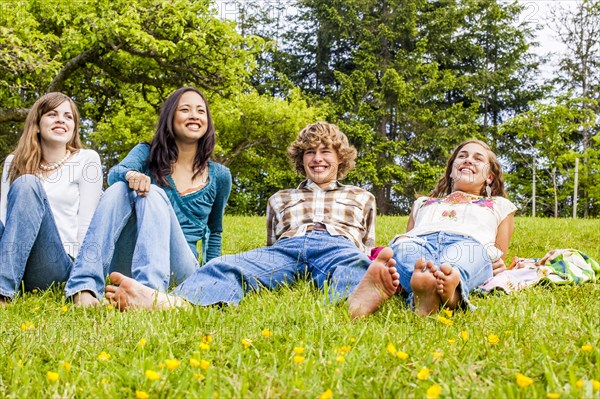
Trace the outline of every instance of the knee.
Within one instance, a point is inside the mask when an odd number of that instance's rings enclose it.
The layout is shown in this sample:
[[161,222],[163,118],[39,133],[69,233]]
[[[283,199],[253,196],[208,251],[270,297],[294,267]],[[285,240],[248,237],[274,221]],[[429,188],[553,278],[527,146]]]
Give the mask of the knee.
[[37,176],[30,174],[26,174],[18,177],[11,185],[9,190],[8,197],[9,201],[13,200],[16,197],[20,198],[23,196],[28,196],[32,195],[36,197],[42,197],[42,193],[45,193],[44,189],[40,180]]
[[148,193],[144,198],[149,201],[154,202],[162,203],[170,205],[170,201],[166,193],[162,188],[157,185],[153,184],[151,184],[150,189]]
[[104,206],[118,204],[122,204],[124,205],[133,203],[134,194],[132,190],[128,187],[127,183],[119,181],[113,184],[104,191],[101,197],[99,206]]

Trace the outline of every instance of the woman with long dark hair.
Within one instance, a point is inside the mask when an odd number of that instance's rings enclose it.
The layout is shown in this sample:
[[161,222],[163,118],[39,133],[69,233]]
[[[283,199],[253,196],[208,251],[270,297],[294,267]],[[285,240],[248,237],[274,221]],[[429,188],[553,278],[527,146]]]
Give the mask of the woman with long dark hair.
[[99,155],[93,150],[83,149],[79,136],[79,112],[73,100],[62,93],[52,92],[40,97],[33,105],[27,116],[22,134],[15,150],[5,161],[2,177],[0,209],[0,305],[14,298],[22,286],[26,291],[49,288],[52,284],[66,282],[99,200],[102,189],[102,171]]
[[198,268],[198,242],[201,241],[203,263],[220,255],[223,212],[231,190],[231,174],[226,167],[210,160],[215,146],[215,131],[206,99],[200,91],[191,87],[185,87],[177,90],[167,98],[161,110],[157,130],[150,144],[139,144],[117,165],[109,171],[108,181],[110,185],[99,204],[81,249],[83,255],[76,262],[66,287],[66,295],[73,298],[76,303],[86,306],[98,304],[104,292],[105,276],[112,271],[119,271],[156,290],[164,291],[182,281]]

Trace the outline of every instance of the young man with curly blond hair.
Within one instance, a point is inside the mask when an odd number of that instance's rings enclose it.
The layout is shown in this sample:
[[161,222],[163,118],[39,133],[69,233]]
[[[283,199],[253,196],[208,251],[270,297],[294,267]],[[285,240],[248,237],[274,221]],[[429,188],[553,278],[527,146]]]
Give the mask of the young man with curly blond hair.
[[299,132],[298,137],[288,148],[288,154],[297,172],[306,178],[296,189],[280,190],[269,199],[267,210],[267,246],[239,254],[223,256],[212,260],[189,277],[170,294],[160,293],[118,273],[111,273],[106,296],[124,310],[135,307],[150,309],[195,305],[205,306],[218,303],[239,304],[245,293],[263,288],[273,289],[283,284],[292,284],[303,275],[308,274],[320,289],[328,287],[328,297],[333,301],[347,298],[351,317],[368,315],[395,293],[399,282],[390,248],[384,248],[373,262],[366,255],[375,244],[375,200],[372,194],[358,187],[338,183],[354,166],[357,151],[349,143],[347,137],[333,124],[320,122],[309,125]]

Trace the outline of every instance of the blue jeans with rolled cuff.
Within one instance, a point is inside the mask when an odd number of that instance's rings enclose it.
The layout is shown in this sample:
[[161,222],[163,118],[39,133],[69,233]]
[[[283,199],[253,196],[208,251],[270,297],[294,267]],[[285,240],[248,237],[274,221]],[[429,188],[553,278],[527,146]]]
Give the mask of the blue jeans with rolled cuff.
[[175,285],[183,281],[199,267],[198,261],[188,244],[166,193],[158,186],[152,184],[149,192],[145,197],[139,196],[123,182],[117,182],[108,188],[101,199],[89,227],[65,289],[67,298],[81,291],[90,291],[99,299],[105,292],[105,276],[114,271],[120,272],[153,289],[166,292],[171,285]]
[[282,285],[295,283],[298,278],[306,274],[310,276],[320,290],[328,286],[328,301],[334,302],[349,297],[363,277],[371,262],[366,254],[362,253],[351,241],[341,236],[333,236],[324,231],[314,230],[303,236],[281,239],[272,246],[255,249],[247,252],[222,256],[214,259],[196,271],[175,289],[172,293],[196,305],[206,306],[214,304],[238,304],[246,293],[263,289],[273,289]]
[[12,299],[22,286],[27,292],[36,289],[47,289],[53,284],[66,282],[73,264],[72,259],[65,250],[45,191],[39,178],[33,175],[22,175],[11,184],[7,198],[8,205],[5,225],[0,224],[0,296]]

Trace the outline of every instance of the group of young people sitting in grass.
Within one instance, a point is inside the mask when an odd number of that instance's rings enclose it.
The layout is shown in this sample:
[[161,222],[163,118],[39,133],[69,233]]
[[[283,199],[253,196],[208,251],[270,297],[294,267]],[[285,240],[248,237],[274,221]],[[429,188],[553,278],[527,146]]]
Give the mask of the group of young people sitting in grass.
[[[293,283],[307,274],[332,302],[346,300],[351,318],[366,316],[399,292],[420,316],[436,312],[441,308],[471,307],[469,293],[505,268],[504,260],[513,230],[516,207],[506,197],[501,166],[488,145],[476,139],[463,142],[451,153],[445,172],[430,195],[415,200],[407,227],[372,259],[368,256],[375,245],[376,204],[374,196],[364,189],[339,183],[354,166],[357,152],[337,126],[321,121],[303,128],[287,151],[294,167],[304,179],[297,188],[281,190],[270,197],[267,208],[267,246],[246,252],[221,256],[223,213],[232,187],[230,170],[211,160],[216,138],[208,104],[203,94],[194,88],[184,86],[169,96],[161,109],[157,130],[151,142],[139,144],[108,174],[109,188],[102,194],[102,170],[98,153],[81,147],[78,128],[79,116],[75,103],[62,93],[48,93],[33,104],[16,150],[6,159],[2,177],[0,263],[0,305],[10,302],[20,290],[44,289],[64,281],[66,296],[81,306],[99,305],[104,296],[122,310],[137,308],[154,309],[239,303],[246,293]],[[202,241],[202,264],[198,262],[197,242]],[[107,274],[111,283],[104,286]]]

